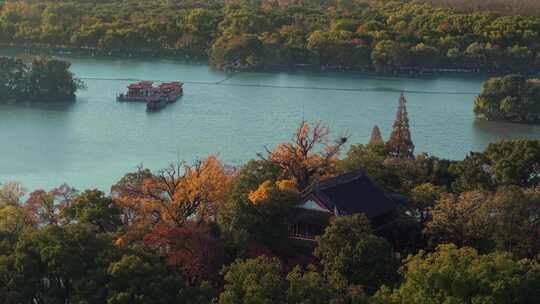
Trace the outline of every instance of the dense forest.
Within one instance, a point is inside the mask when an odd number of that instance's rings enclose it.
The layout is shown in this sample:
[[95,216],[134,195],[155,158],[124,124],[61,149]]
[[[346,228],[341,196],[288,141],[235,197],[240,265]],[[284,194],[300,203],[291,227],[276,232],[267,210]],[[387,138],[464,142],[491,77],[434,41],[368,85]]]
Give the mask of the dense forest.
[[74,100],[76,91],[81,88],[83,88],[83,84],[69,71],[70,63],[65,61],[43,57],[28,57],[22,58],[4,57],[0,57],[0,101],[23,100],[37,100],[42,101],[52,100],[57,101]]
[[428,3],[411,1],[354,0],[336,1],[315,0],[311,1],[290,0],[230,1],[190,1],[186,0],[150,1],[122,0],[89,2],[80,0],[56,1],[22,1],[5,1],[0,10],[0,44],[7,45],[69,49],[104,55],[142,55],[172,56],[189,60],[209,60],[213,66],[223,69],[250,69],[310,65],[324,68],[357,69],[384,72],[419,72],[436,70],[497,71],[535,72],[540,68],[540,15],[509,15],[503,12],[473,11],[462,12],[445,6],[435,7]]
[[454,9],[460,11],[466,12],[483,11],[490,11],[499,12],[505,14],[539,15],[540,11],[540,2],[533,0],[423,0],[436,5]]
[[[344,157],[339,157],[347,138],[333,136],[324,124],[302,122],[290,141],[269,149],[239,168],[229,168],[213,155],[192,163],[181,162],[155,172],[142,168],[127,174],[112,186],[110,195],[98,190],[77,191],[66,184],[50,190],[37,190],[29,193],[17,182],[6,182],[0,186],[0,296],[5,304],[34,303],[140,303],[301,304],[354,303],[540,303],[540,141],[528,140],[503,141],[489,145],[484,152],[475,152],[458,162],[423,154],[415,155],[404,107],[400,107],[392,133],[386,143],[376,127],[369,143],[352,145]],[[313,254],[292,246],[287,234],[290,215],[305,188],[317,181],[362,168],[380,188],[407,196],[408,202],[395,212],[390,228],[395,233],[385,234],[374,228],[363,214],[335,217],[316,241]]]
[[481,94],[475,99],[474,110],[477,116],[491,120],[504,120],[518,122],[535,123],[540,121],[540,80],[536,79],[528,79],[519,75],[506,75],[508,76],[491,78],[482,85],[481,90]]

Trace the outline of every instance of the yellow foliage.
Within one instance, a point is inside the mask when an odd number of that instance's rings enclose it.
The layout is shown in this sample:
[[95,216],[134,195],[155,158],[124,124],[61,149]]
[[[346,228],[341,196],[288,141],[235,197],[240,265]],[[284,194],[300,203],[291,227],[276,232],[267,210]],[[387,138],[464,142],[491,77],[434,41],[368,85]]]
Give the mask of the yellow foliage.
[[295,181],[291,179],[287,179],[285,180],[281,180],[276,182],[277,189],[280,191],[285,192],[292,192],[297,193],[299,192]]
[[292,194],[294,195],[299,194],[296,184],[295,180],[280,180],[273,183],[270,181],[266,181],[261,184],[256,190],[249,193],[248,198],[252,204],[256,205],[264,202],[268,201],[273,198],[278,200],[284,197],[288,197]]
[[270,181],[264,181],[258,188],[258,189],[249,193],[248,198],[252,203],[256,205],[262,202],[267,200],[269,196],[269,193],[273,185]]
[[226,173],[224,166],[215,156],[210,156],[192,165],[182,163],[170,167],[144,178],[139,186],[122,191],[115,198],[115,203],[122,208],[129,222],[128,231],[122,240],[118,239],[120,243],[136,239],[143,231],[147,231],[160,224],[180,224],[190,218],[195,217],[201,220],[207,220],[214,212],[218,212],[224,203],[233,176]]
[[25,209],[18,206],[7,205],[0,208],[0,232],[5,232],[14,234],[18,234],[25,229],[33,226],[33,222],[30,216]]

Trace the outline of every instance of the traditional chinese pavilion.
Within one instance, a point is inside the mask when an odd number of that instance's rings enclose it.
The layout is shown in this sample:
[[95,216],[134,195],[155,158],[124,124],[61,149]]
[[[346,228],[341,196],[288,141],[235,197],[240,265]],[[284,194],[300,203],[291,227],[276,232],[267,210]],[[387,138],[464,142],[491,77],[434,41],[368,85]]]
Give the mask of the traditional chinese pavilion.
[[397,207],[404,202],[404,198],[398,195],[386,192],[377,187],[362,170],[358,170],[322,181],[313,185],[304,192],[302,203],[296,209],[293,221],[289,228],[289,238],[295,240],[306,242],[313,242],[316,236],[322,234],[324,229],[328,224],[331,217],[338,216],[344,216],[362,213],[366,215],[375,228],[379,227],[390,221]]

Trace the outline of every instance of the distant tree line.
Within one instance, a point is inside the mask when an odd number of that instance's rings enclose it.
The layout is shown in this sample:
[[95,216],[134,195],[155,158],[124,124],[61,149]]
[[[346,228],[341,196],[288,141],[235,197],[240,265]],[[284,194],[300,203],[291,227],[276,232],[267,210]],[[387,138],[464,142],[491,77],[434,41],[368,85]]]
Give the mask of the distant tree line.
[[[384,140],[376,127],[370,143],[352,145],[344,157],[338,157],[346,141],[342,136],[333,140],[327,125],[302,122],[290,140],[266,151],[238,168],[227,168],[213,155],[192,163],[177,163],[156,172],[141,168],[122,177],[111,189],[110,194],[95,190],[78,191],[66,185],[50,190],[37,190],[29,193],[17,182],[6,182],[0,186],[0,297],[4,303],[69,303],[150,304],[154,303],[287,304],[488,303],[539,303],[540,296],[540,140],[503,141],[489,145],[484,152],[471,153],[463,160],[455,161],[422,154],[415,156],[403,99],[389,141]],[[380,188],[406,196],[409,201],[394,213],[387,233],[375,229],[363,214],[333,218],[323,233],[317,237],[313,253],[292,245],[287,232],[293,210],[301,201],[301,192],[316,181],[359,169],[364,170]]]
[[477,116],[492,120],[505,120],[518,122],[535,123],[540,122],[540,80],[527,78],[519,75],[506,75],[508,76],[491,78],[482,85],[481,91],[480,95],[476,98],[474,105],[474,110]]
[[430,2],[437,6],[442,6],[465,12],[484,11],[491,11],[506,14],[538,15],[540,14],[540,2],[533,0],[424,0],[424,2]]
[[212,65],[221,69],[251,69],[277,67],[289,67],[300,64],[329,68],[350,68],[391,72],[417,72],[441,69],[457,69],[471,71],[508,71],[531,72],[540,69],[540,16],[510,15],[484,11],[460,12],[413,1],[368,1],[362,0],[330,1],[267,0],[255,1],[186,1],[182,0],[156,1],[119,0],[88,3],[80,0],[58,1],[22,1],[5,1],[0,10],[0,43],[6,45],[72,48],[98,54],[170,55],[192,60],[208,59]]
[[84,86],[69,70],[70,63],[60,60],[43,57],[27,58],[0,57],[0,101],[13,100],[70,100],[75,98],[75,92]]

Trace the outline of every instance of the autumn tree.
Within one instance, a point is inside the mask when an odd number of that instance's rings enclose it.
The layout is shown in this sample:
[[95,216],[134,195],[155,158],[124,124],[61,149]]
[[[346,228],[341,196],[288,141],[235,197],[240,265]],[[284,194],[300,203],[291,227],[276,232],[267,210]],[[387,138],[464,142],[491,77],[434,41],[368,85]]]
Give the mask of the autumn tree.
[[178,226],[162,225],[155,228],[144,236],[143,240],[145,245],[155,248],[166,248],[163,254],[166,258],[169,264],[177,268],[186,280],[193,286],[200,284],[204,281],[215,280],[222,264],[223,250],[221,243],[210,225],[191,221]]
[[414,145],[412,141],[411,136],[407,111],[406,106],[406,100],[403,92],[400,96],[398,108],[395,121],[393,125],[391,134],[389,139],[387,143],[387,147],[389,151],[390,156],[395,158],[404,159],[414,159]]
[[231,177],[216,157],[211,156],[190,166],[184,163],[173,165],[154,174],[146,170],[141,169],[136,173],[126,175],[113,189],[115,203],[121,208],[127,225],[126,232],[117,240],[117,244],[124,245],[134,242],[140,242],[164,256],[170,264],[176,268],[190,284],[195,285],[202,281],[214,278],[217,271],[221,267],[222,248],[221,244],[212,228],[211,221],[223,206],[229,186]]
[[49,191],[42,190],[38,190],[31,192],[24,208],[28,208],[31,214],[37,223],[52,225],[58,225],[65,224],[67,219],[64,216],[63,211],[70,206],[76,197],[78,192],[73,188],[66,184],[64,184]]
[[282,167],[282,179],[295,179],[299,189],[303,190],[313,182],[323,177],[331,175],[335,172],[335,166],[338,154],[343,146],[347,141],[347,137],[340,137],[332,143],[330,141],[330,129],[325,125],[319,122],[312,125],[303,120],[293,136],[290,142],[279,144],[275,149],[271,151],[267,149],[267,156],[259,155],[263,160]]
[[208,221],[213,215],[223,205],[230,180],[230,176],[226,172],[223,166],[216,157],[211,156],[201,161],[197,161],[192,165],[180,163],[168,167],[153,174],[146,170],[141,169],[136,173],[126,175],[112,190],[116,204],[123,210],[124,219],[128,223],[129,231],[135,235],[147,232],[153,228],[162,225],[179,226],[191,219],[203,222]]

